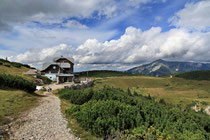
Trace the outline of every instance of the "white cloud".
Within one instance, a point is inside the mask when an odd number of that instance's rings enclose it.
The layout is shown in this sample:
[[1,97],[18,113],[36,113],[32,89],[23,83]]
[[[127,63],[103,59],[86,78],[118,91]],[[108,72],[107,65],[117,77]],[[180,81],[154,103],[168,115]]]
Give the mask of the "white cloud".
[[9,30],[12,26],[12,24],[17,23],[24,23],[30,21],[38,21],[44,23],[51,23],[54,19],[59,20],[63,18],[67,19],[71,17],[84,18],[90,18],[94,16],[104,16],[104,15],[108,17],[116,16],[118,12],[125,12],[127,9],[135,7],[139,7],[140,4],[146,3],[152,1],[150,0],[128,0],[130,1],[124,0],[119,1],[113,0],[79,0],[81,1],[75,0],[34,0],[1,0],[0,9],[0,31],[3,30]]
[[0,44],[15,52],[20,53],[32,48],[37,48],[37,49],[41,48],[45,48],[56,45],[57,44],[70,44],[76,47],[84,42],[88,39],[91,38],[95,38],[100,41],[104,41],[110,39],[110,38],[118,33],[116,30],[107,31],[94,29],[95,28],[82,30],[78,29],[73,29],[65,28],[67,29],[61,28],[49,28],[45,29],[35,26],[28,24],[30,25],[20,26],[16,25],[13,30],[12,32],[8,32],[3,34],[0,34]]
[[66,45],[61,45],[54,47],[42,49],[35,49],[27,51],[10,59],[22,62],[27,63],[37,64],[42,62],[51,61],[53,57],[62,55],[67,56],[74,56],[75,62],[81,66],[88,68],[89,67],[103,69],[112,67],[117,69],[121,69],[125,68],[131,64],[137,64],[154,60],[162,58],[170,60],[171,59],[175,60],[188,61],[209,61],[210,49],[207,44],[210,44],[210,33],[206,33],[196,32],[191,33],[186,30],[182,29],[172,29],[167,32],[161,32],[161,27],[153,27],[150,29],[145,31],[132,27],[128,27],[123,35],[119,39],[101,42],[95,39],[89,39],[83,44],[76,48]]
[[173,17],[169,19],[169,22],[171,22],[171,24],[175,26],[180,27],[186,28],[192,30],[209,30],[210,28],[210,1],[208,0],[204,0],[196,3],[187,3],[185,6],[185,8],[177,12]]
[[17,55],[18,54],[13,51],[7,50],[1,50],[0,57],[0,58],[5,59],[7,57],[8,59],[8,57],[13,55]]
[[161,32],[161,28],[157,27],[154,27],[144,32],[139,29],[132,27],[127,27],[125,34],[121,36],[119,40],[113,40],[102,43],[96,40],[89,39],[82,45],[77,48],[75,58],[79,63],[85,63],[83,64],[91,63],[95,64],[116,63],[139,63],[147,61],[150,61],[161,58],[169,59],[182,60],[187,60],[185,61],[193,60],[197,61],[202,60],[209,60],[208,56],[210,53],[210,49],[207,44],[209,44],[210,42],[208,38],[210,37],[210,33],[200,33],[198,32],[190,33],[185,30],[181,29],[173,29],[167,32]]
[[87,29],[89,28],[85,25],[80,23],[79,21],[75,20],[68,20],[65,22],[64,23],[62,18],[58,19],[60,18],[52,18],[48,19],[43,19],[42,21],[42,19],[38,22],[42,25],[47,26],[54,25],[56,27],[57,24],[57,27],[63,26],[64,27],[75,29]]
[[62,55],[67,57],[71,57],[72,56],[74,52],[74,48],[65,44],[59,44],[61,45],[50,47],[51,48],[37,49],[32,49],[25,52],[21,54],[19,54],[15,56],[10,56],[9,59],[11,61],[15,61],[30,64],[32,65],[40,68],[43,63],[48,61],[51,62],[54,57],[57,57]]
[[89,29],[88,28],[87,26],[82,24],[79,22],[75,20],[68,20],[68,22],[67,23],[63,23],[63,26],[71,28],[85,29]]

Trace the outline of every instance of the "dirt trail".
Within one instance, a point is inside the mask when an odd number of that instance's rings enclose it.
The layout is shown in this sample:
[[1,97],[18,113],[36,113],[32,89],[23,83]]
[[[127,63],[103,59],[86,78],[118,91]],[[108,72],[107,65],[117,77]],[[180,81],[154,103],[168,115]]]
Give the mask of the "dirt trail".
[[73,134],[72,136],[71,131],[67,126],[67,122],[61,112],[60,103],[61,105],[60,99],[51,93],[47,92],[45,92],[46,97],[42,97],[41,101],[39,106],[32,109],[30,111],[27,115],[19,119],[19,123],[14,123],[17,125],[11,125],[10,132],[10,139],[13,140],[71,140],[78,139]]

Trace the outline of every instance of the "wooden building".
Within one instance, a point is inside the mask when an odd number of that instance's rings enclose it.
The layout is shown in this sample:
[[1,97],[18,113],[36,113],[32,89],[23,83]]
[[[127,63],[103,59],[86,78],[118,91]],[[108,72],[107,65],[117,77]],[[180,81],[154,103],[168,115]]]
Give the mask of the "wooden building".
[[44,63],[43,66],[41,73],[49,78],[54,81],[57,81],[57,83],[72,82],[74,78],[74,73],[73,75],[74,67],[74,59],[72,58],[66,58],[62,56],[61,57],[57,57],[53,59],[53,62],[49,63]]

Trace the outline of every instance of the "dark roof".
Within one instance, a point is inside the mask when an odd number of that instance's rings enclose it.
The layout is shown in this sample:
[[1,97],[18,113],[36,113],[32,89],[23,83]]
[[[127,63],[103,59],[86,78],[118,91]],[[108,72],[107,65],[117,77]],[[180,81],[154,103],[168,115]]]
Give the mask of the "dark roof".
[[74,63],[74,59],[70,57],[64,58],[66,57],[56,57],[52,60],[55,62],[60,59],[66,59],[73,63]]
[[59,66],[61,68],[69,68],[72,66],[68,63],[57,63],[53,62],[51,63],[44,63],[42,69],[42,71],[47,69],[49,66],[54,65]]
[[44,63],[42,69],[42,71],[48,68],[49,66],[54,65],[58,65],[58,63],[53,62],[51,63]]

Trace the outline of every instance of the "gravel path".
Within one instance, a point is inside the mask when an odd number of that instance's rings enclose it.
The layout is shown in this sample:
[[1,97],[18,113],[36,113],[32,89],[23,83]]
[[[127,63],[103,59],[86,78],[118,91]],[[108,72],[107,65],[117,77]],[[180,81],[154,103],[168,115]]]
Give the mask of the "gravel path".
[[61,112],[60,103],[60,102],[59,98],[55,96],[51,93],[46,92],[44,93],[48,96],[42,98],[38,107],[34,108],[25,116],[21,119],[21,122],[19,126],[13,127],[10,128],[12,133],[10,133],[10,139],[13,140],[70,140],[79,139],[77,138],[71,134],[70,135],[71,132],[69,128],[67,128],[67,122],[64,118]]

